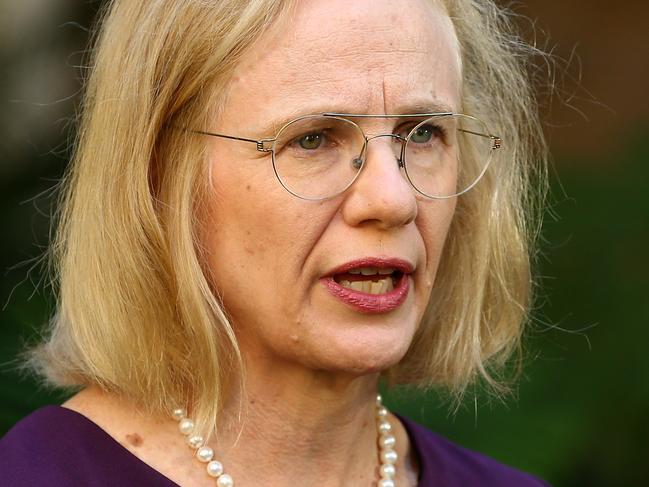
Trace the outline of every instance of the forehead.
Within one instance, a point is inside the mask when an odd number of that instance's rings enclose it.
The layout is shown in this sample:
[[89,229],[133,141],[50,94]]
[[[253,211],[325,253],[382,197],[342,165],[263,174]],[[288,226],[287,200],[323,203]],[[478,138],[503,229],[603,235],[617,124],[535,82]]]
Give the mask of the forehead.
[[[451,20],[434,2],[423,0],[329,0],[325,1],[301,0],[288,21],[264,36],[243,58],[235,72],[230,88],[230,98],[224,119],[233,122],[238,118],[247,117],[247,126],[257,127],[257,122],[326,111],[337,111],[359,113],[402,113],[443,104],[454,110],[458,104],[460,77],[459,51]],[[254,121],[249,118],[251,108],[255,113]]]

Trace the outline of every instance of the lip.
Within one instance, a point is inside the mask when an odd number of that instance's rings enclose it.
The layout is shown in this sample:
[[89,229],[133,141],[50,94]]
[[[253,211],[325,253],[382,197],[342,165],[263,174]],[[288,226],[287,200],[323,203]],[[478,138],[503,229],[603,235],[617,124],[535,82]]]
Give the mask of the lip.
[[397,258],[388,258],[366,257],[348,262],[337,267],[327,273],[324,277],[332,277],[337,274],[345,273],[352,269],[364,267],[389,268],[397,269],[405,274],[409,274],[414,271],[414,267],[412,264],[405,260]]
[[[404,303],[410,290],[410,275],[414,270],[414,266],[407,261],[396,258],[381,258],[367,257],[348,262],[334,269],[321,279],[327,290],[336,298],[358,311],[365,313],[386,313],[394,310]],[[334,280],[334,275],[345,273],[352,269],[357,269],[362,267],[393,268],[403,273],[392,291],[384,294],[370,294],[343,287]]]

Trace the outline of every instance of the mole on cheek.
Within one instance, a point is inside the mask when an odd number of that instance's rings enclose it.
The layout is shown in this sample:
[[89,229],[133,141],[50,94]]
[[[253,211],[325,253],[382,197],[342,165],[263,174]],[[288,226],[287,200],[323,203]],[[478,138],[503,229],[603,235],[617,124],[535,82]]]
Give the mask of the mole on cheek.
[[138,447],[142,445],[143,441],[142,437],[136,433],[132,433],[134,434],[128,434],[127,433],[126,438],[129,444],[133,446]]

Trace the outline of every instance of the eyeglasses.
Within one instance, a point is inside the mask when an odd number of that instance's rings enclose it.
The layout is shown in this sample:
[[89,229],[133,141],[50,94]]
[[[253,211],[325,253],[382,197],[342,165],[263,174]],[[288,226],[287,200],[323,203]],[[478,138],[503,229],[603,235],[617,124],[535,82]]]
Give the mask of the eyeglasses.
[[[342,193],[354,183],[365,165],[369,140],[381,138],[389,138],[398,165],[411,185],[420,194],[431,199],[444,199],[461,195],[475,186],[486,171],[495,150],[501,147],[501,138],[490,134],[485,124],[477,118],[468,115],[447,112],[401,115],[378,115],[331,113],[301,116],[283,125],[274,137],[259,140],[203,131],[192,131],[199,134],[254,143],[258,151],[271,153],[274,172],[278,180],[287,191],[298,198],[317,201],[334,197]],[[398,123],[393,133],[367,136],[353,118],[382,118],[397,119]]]

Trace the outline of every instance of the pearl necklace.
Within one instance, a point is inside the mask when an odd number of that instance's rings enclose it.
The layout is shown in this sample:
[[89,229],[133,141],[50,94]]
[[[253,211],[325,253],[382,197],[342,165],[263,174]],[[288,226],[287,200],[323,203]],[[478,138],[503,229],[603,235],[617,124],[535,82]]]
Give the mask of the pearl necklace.
[[[376,419],[378,435],[379,457],[380,466],[379,471],[380,478],[377,487],[395,487],[396,463],[398,456],[395,450],[396,439],[392,434],[392,427],[387,419],[388,411],[382,404],[381,395],[376,396]],[[179,431],[187,437],[186,442],[195,452],[196,458],[201,462],[206,464],[207,474],[216,479],[216,487],[234,487],[234,481],[232,477],[224,472],[223,465],[217,460],[213,459],[214,455],[213,449],[205,444],[202,436],[192,434],[195,424],[187,415],[184,409],[179,408],[173,410],[172,415],[179,423]]]

